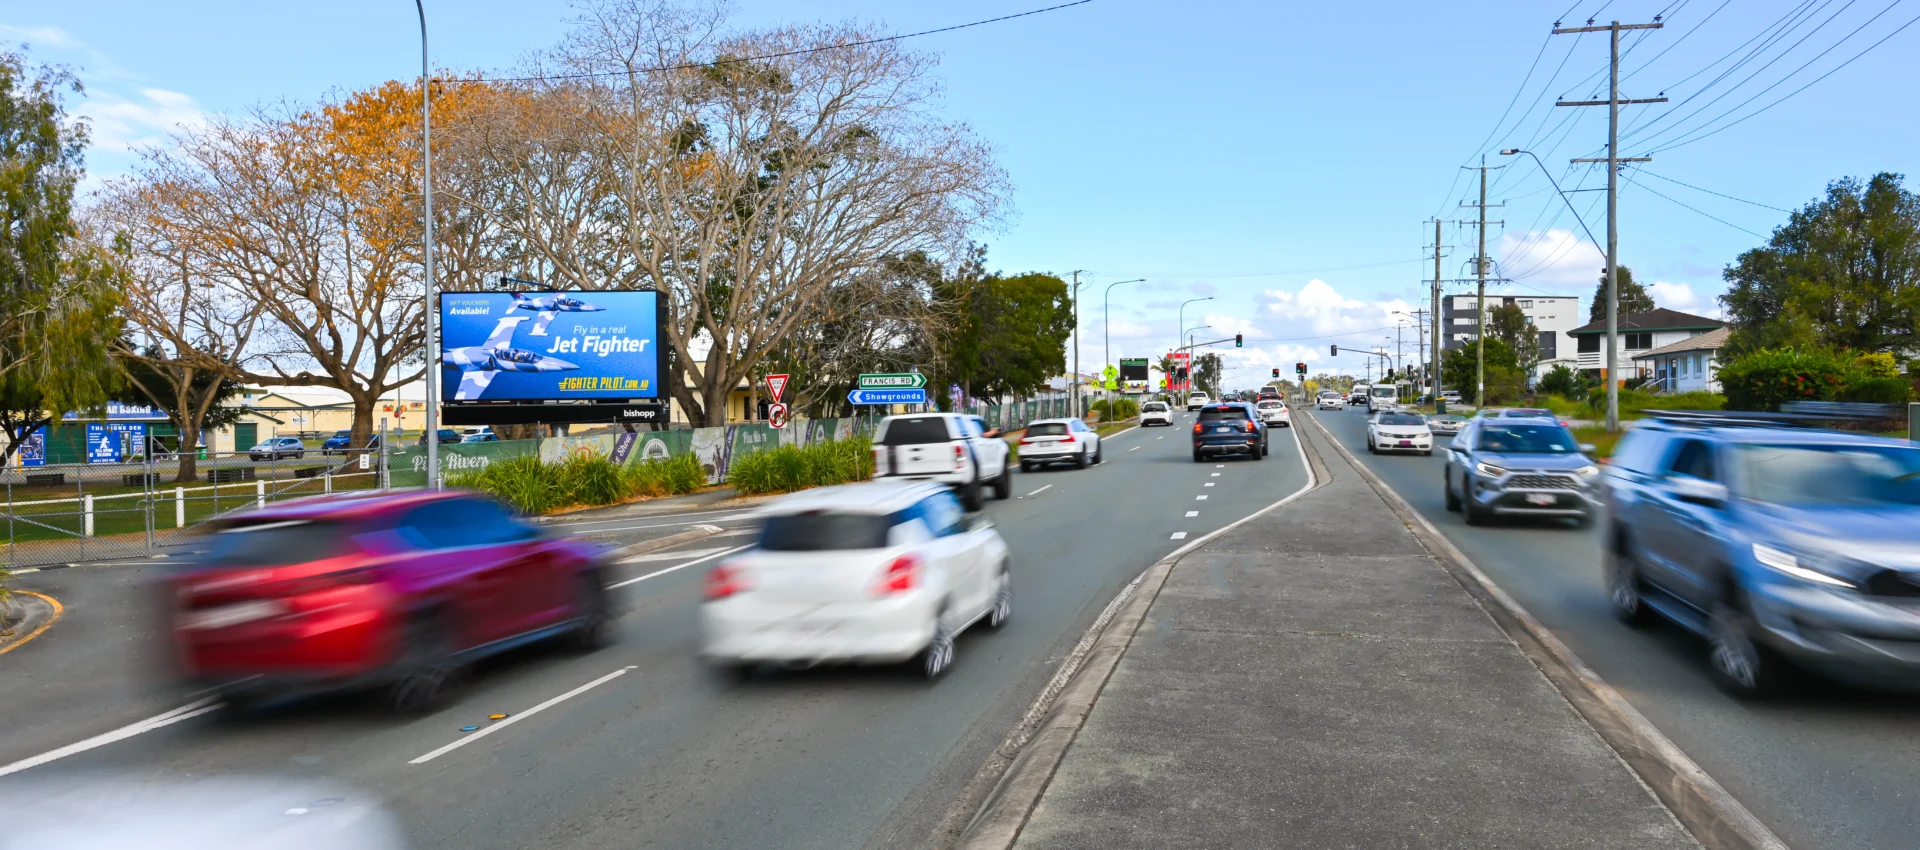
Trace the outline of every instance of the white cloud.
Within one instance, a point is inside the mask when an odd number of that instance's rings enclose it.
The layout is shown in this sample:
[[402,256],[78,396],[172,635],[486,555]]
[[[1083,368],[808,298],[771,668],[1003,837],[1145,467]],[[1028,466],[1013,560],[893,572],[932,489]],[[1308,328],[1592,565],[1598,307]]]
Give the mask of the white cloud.
[[93,143],[99,147],[127,151],[141,146],[164,144],[171,135],[183,129],[191,129],[206,125],[209,115],[200,109],[192,97],[183,93],[155,88],[139,89],[139,99],[130,99],[111,93],[94,91],[86,104],[74,111],[92,127]]
[[20,27],[0,23],[0,36],[24,42],[35,47],[48,47],[66,49],[78,49],[83,45],[76,37],[62,29],[50,26],[40,27]]
[[1648,287],[1658,307],[1714,318],[1721,318],[1721,311],[1717,299],[1703,297],[1695,291],[1691,285],[1683,282],[1656,281]]
[[[1259,314],[1269,316],[1314,334],[1327,335],[1350,333],[1395,324],[1393,312],[1413,309],[1405,301],[1398,299],[1370,302],[1344,297],[1323,280],[1314,279],[1295,292],[1271,289],[1263,291],[1259,297]],[[1280,337],[1304,335],[1290,332],[1273,336]]]
[[1570,230],[1550,229],[1545,231],[1521,233],[1510,232],[1502,234],[1490,251],[1497,264],[1496,269],[1502,276],[1522,280],[1531,286],[1563,290],[1570,294],[1590,290],[1596,285],[1605,263],[1603,251],[1598,245],[1578,237]]

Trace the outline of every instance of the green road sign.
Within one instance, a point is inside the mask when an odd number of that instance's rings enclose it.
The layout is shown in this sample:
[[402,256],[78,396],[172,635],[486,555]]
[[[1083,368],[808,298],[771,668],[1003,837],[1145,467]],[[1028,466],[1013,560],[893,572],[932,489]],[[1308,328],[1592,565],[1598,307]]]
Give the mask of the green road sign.
[[857,388],[862,389],[920,389],[927,387],[927,379],[923,373],[867,373],[858,375]]

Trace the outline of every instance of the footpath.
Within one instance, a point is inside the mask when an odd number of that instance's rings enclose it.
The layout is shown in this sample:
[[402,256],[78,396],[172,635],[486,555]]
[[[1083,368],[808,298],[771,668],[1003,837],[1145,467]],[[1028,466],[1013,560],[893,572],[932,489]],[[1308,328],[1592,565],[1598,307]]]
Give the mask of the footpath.
[[1687,848],[1700,846],[1489,614],[1342,456],[1322,444],[1314,459],[1319,486],[1285,507],[1245,523],[1173,564],[1014,840],[1020,848]]

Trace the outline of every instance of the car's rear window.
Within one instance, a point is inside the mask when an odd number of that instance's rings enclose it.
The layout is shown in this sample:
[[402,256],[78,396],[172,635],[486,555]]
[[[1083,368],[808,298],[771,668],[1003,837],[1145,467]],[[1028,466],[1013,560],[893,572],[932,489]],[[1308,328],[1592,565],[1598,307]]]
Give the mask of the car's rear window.
[[1028,426],[1027,435],[1031,437],[1042,436],[1062,436],[1068,434],[1068,427],[1063,423],[1039,423]]
[[951,439],[945,419],[940,417],[916,417],[890,420],[880,441],[882,445],[912,445],[947,442]]
[[1169,409],[1167,405],[1163,403],[1154,402],[1143,405],[1141,410],[1152,412],[1163,412]]
[[351,534],[356,530],[336,521],[264,520],[223,528],[213,535],[206,562],[212,566],[233,567],[274,567],[327,559],[352,552]]
[[760,548],[767,551],[797,552],[872,549],[885,548],[892,519],[887,515],[825,512],[821,511],[768,517],[762,530],[759,543]]
[[1245,409],[1236,406],[1221,408],[1209,408],[1201,410],[1198,418],[1200,422],[1246,420],[1250,418]]

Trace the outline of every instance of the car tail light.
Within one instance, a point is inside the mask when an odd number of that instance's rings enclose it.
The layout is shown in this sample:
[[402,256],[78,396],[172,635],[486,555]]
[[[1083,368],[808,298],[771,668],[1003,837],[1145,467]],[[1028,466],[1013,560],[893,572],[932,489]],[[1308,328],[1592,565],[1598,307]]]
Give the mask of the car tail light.
[[1193,434],[1199,434],[1203,432],[1203,428],[1200,422],[1196,421],[1193,427]]
[[1060,442],[1068,443],[1072,443],[1076,442],[1076,438],[1071,433],[1067,433],[1064,437]]
[[966,451],[964,446],[960,444],[953,445],[954,461],[954,471],[964,471],[966,467],[965,463],[966,455]]
[[704,584],[704,598],[709,601],[724,599],[749,589],[740,565],[730,563],[722,563],[711,568],[707,573]]
[[874,460],[874,464],[877,475],[885,475],[890,473],[887,457],[886,448],[879,446],[873,448]]
[[1245,430],[1252,433],[1257,431],[1257,427],[1254,421],[1248,419],[1245,423]]
[[901,555],[889,564],[876,586],[875,591],[879,596],[911,590],[918,584],[920,561],[915,555]]

